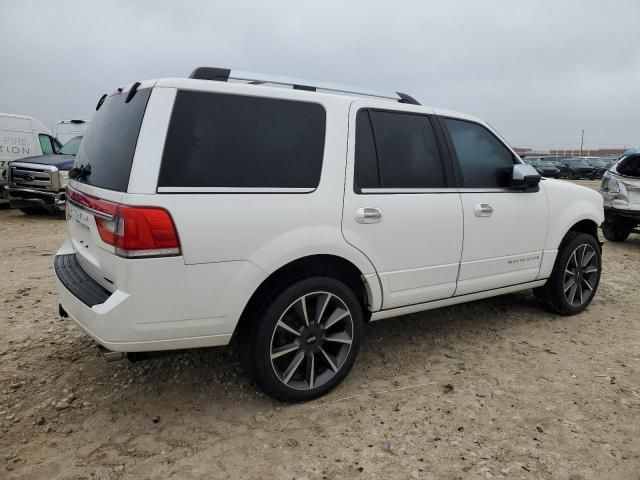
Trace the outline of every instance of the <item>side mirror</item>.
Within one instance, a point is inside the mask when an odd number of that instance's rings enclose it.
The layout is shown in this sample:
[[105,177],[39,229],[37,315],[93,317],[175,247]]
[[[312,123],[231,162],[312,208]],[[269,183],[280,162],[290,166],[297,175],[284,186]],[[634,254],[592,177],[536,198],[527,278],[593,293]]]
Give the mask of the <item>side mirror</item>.
[[524,190],[537,189],[541,179],[539,172],[532,166],[527,164],[514,164],[511,174],[510,187]]

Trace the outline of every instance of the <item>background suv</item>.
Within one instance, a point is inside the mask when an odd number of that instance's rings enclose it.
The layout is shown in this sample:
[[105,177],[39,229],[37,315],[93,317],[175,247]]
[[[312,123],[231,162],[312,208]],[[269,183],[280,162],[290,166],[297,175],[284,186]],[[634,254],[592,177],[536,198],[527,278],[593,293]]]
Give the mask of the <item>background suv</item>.
[[419,105],[408,94],[377,92],[214,68],[198,68],[190,77],[141,81],[102,97],[77,154],[67,195],[67,213],[70,238],[54,257],[62,315],[68,315],[111,354],[224,345],[237,335],[245,365],[266,392],[285,401],[306,400],[323,394],[343,380],[357,357],[365,322],[532,288],[545,307],[561,314],[577,314],[589,304],[597,289],[602,266],[596,228],[603,220],[602,197],[595,191],[566,182],[543,180],[484,122],[469,115]]
[[640,148],[634,148],[625,152],[617,162],[604,174],[601,189],[604,200],[605,221],[602,226],[603,235],[610,241],[625,241],[630,234],[635,231],[640,223]]

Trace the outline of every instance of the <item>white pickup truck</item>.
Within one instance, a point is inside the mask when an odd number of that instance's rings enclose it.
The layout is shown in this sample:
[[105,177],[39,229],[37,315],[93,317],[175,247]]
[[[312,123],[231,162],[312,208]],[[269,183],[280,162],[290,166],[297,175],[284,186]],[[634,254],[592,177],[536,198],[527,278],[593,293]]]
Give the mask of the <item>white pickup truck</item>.
[[7,166],[9,162],[32,156],[55,153],[62,145],[40,121],[32,117],[5,113],[0,113],[0,202],[6,202]]

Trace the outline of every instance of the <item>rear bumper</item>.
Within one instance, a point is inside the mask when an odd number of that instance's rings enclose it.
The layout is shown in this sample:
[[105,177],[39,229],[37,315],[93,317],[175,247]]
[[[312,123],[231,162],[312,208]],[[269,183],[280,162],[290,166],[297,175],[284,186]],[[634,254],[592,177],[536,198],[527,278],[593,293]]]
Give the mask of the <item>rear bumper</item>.
[[70,240],[62,245],[55,258],[56,280],[60,303],[71,319],[102,346],[115,352],[140,352],[216,346],[228,344],[243,309],[257,285],[267,276],[264,272],[248,262],[227,262],[186,266],[182,257],[151,259],[121,260],[132,263],[120,286],[108,291],[91,278],[74,258],[76,253]]
[[51,192],[19,187],[5,186],[6,194],[12,208],[21,208],[37,206],[44,208],[50,211],[64,211],[65,207],[65,191]]

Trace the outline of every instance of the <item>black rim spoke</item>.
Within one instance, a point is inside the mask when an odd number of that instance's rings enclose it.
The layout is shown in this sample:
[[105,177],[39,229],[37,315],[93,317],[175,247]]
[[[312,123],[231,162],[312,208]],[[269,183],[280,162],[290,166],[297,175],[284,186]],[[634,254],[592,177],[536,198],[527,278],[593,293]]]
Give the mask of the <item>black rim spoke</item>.
[[300,390],[317,388],[328,381],[340,371],[348,356],[353,340],[353,322],[350,311],[344,302],[336,295],[326,292],[312,292],[299,298],[287,308],[277,323],[272,336],[270,348],[270,358],[273,369],[279,379],[288,387]]
[[306,378],[309,388],[314,388],[315,378],[315,355],[316,354],[312,353],[307,356],[306,365]]
[[304,358],[304,353],[299,351],[293,359],[292,359],[284,373],[284,378],[283,380],[285,384],[288,384],[294,374],[302,362]]

